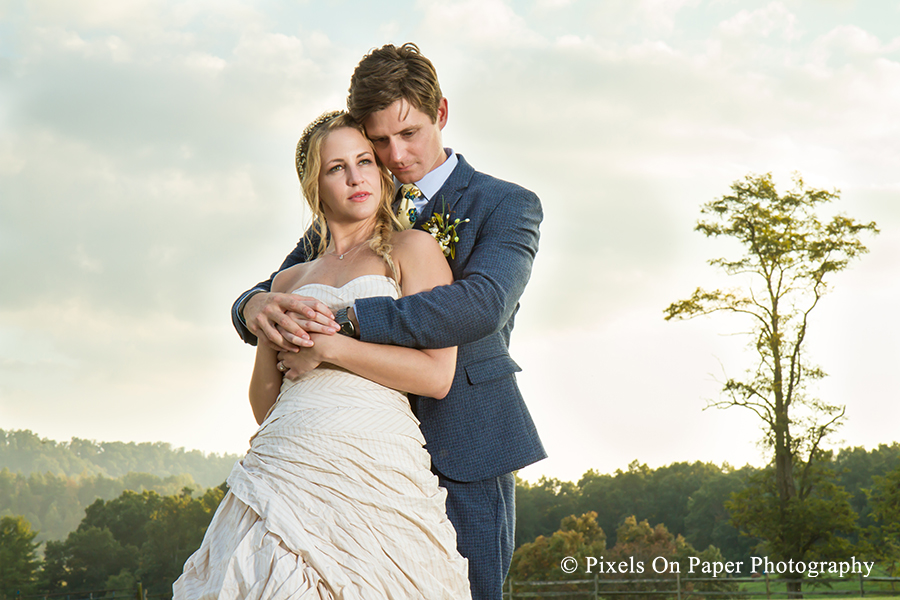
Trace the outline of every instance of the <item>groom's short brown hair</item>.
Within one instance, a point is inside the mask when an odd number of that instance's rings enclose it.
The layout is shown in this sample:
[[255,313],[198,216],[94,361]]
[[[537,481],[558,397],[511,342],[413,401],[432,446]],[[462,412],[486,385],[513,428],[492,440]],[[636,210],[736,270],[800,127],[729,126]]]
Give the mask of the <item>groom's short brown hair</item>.
[[434,123],[438,119],[438,109],[442,95],[435,68],[429,59],[425,57],[414,43],[406,43],[399,47],[389,44],[377,49],[373,50],[362,59],[352,74],[347,105],[351,117],[362,124],[370,114],[385,109],[398,100],[403,99],[429,116]]

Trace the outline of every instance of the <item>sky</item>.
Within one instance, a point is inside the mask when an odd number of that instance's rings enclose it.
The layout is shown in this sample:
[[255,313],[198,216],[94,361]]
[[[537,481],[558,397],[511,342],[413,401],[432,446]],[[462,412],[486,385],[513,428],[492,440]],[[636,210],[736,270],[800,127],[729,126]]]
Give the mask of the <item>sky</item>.
[[811,187],[841,191],[833,210],[879,226],[881,235],[863,239],[871,251],[838,276],[810,322],[809,355],[830,374],[815,389],[824,401],[847,405],[847,420],[830,447],[873,446],[898,440],[900,372],[900,93],[900,0],[629,0],[314,1],[163,0],[0,0],[0,429],[28,429],[53,440],[160,441],[188,449],[243,454],[256,427],[246,395],[254,353],[234,332],[228,315],[234,298],[276,269],[308,224],[293,166],[294,147],[306,123],[326,110],[344,107],[351,71],[366,52],[387,43],[416,42],[436,66],[450,110],[443,141],[480,170],[535,190],[545,207],[540,250],[517,320],[510,351],[523,370],[517,377],[550,457],[518,473],[532,483],[543,476],[576,482],[588,469],[610,474],[636,460],[653,468],[680,461],[764,465],[759,423],[749,411],[708,409],[725,380],[752,365],[741,322],[722,316],[666,323],[662,310],[699,287],[730,284],[705,261],[736,249],[694,231],[701,205],[729,192],[730,184],[750,174],[770,173],[784,192],[797,171]]

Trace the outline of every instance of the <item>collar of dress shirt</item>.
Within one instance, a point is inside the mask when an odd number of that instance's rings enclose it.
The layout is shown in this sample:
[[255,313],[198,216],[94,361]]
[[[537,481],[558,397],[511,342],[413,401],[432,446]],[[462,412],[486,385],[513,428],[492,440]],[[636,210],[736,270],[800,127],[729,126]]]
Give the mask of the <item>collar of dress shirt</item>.
[[[458,158],[454,151],[450,148],[443,148],[448,157],[442,164],[428,173],[419,181],[415,182],[416,185],[423,194],[423,198],[417,198],[414,203],[420,212],[427,203],[442,187],[458,163]],[[401,184],[395,179],[394,182],[398,189]]]

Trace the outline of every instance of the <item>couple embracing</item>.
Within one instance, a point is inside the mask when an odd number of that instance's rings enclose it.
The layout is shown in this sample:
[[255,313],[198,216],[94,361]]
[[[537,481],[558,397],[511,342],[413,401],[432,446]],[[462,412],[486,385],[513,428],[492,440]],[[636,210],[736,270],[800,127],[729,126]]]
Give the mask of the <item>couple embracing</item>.
[[235,326],[245,342],[258,345],[250,389],[251,408],[260,425],[248,453],[228,476],[229,491],[214,516],[200,549],[190,557],[174,589],[176,598],[356,598],[499,598],[515,545],[515,471],[546,456],[514,377],[519,369],[507,353],[514,317],[538,248],[541,205],[534,193],[474,170],[461,155],[443,147],[441,133],[448,120],[448,104],[440,90],[435,69],[414,44],[384,46],[365,55],[352,75],[347,112],[326,113],[308,126],[297,147],[296,165],[313,224],[273,277],[240,296],[232,309]]

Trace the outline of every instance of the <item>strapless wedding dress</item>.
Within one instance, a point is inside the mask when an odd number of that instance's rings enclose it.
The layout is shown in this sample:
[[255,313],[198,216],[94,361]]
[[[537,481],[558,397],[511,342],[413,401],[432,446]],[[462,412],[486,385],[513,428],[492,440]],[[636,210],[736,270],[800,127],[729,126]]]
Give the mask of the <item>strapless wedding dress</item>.
[[[445,514],[446,493],[430,470],[430,462],[417,421],[403,394],[337,368],[319,367],[294,382],[285,380],[279,397],[251,441],[249,453],[235,465],[227,481],[230,489],[217,510],[200,548],[186,562],[183,574],[173,585],[174,599],[379,599],[461,599],[470,597],[466,560],[456,550],[456,534]],[[317,298],[335,310],[351,305],[356,298],[372,296],[400,296],[394,280],[380,275],[366,275],[337,288],[316,283],[304,286],[294,292]]]

